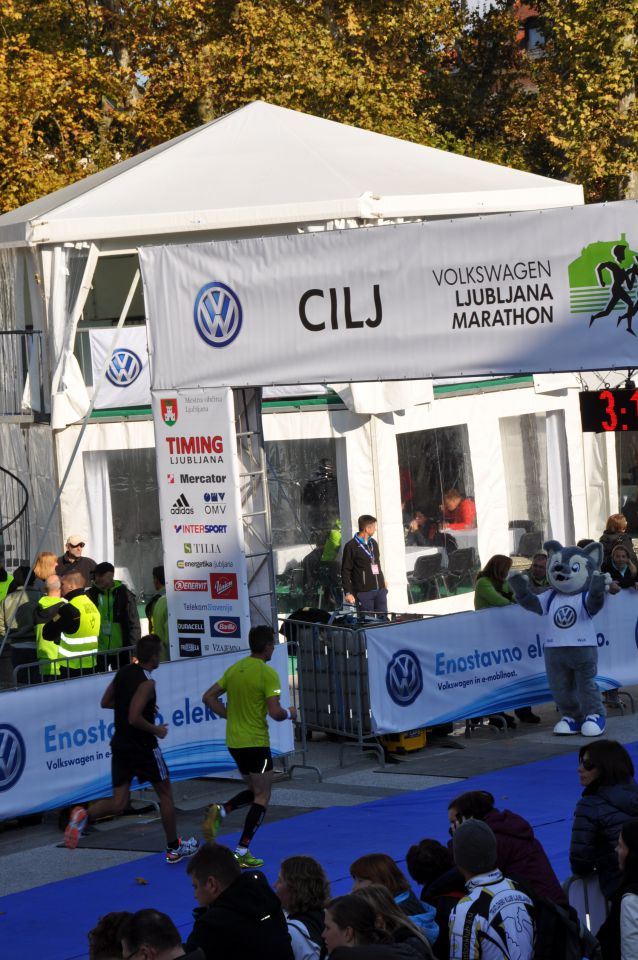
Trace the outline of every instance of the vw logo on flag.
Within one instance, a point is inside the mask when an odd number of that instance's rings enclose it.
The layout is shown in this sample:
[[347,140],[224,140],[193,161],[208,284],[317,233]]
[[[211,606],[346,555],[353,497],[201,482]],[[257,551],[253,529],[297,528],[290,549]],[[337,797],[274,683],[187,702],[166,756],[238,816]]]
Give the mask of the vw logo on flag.
[[113,351],[110,362],[106,371],[106,378],[113,386],[123,388],[128,386],[135,382],[140,375],[142,371],[143,364],[138,355],[128,348],[119,348]]
[[26,760],[26,749],[23,738],[16,728],[8,724],[0,724],[0,793],[12,788],[19,779],[23,772]]
[[560,629],[567,629],[571,627],[575,624],[577,617],[576,611],[570,605],[564,605],[557,609],[554,615],[554,625]]
[[242,324],[242,309],[240,301],[232,289],[220,282],[212,282],[203,286],[197,295],[194,308],[194,322],[198,333],[207,344],[214,347],[224,347],[230,344],[239,334]]
[[386,687],[391,698],[398,706],[408,706],[414,702],[423,690],[423,679],[421,666],[418,657],[410,650],[401,650],[394,654],[388,665],[386,675]]

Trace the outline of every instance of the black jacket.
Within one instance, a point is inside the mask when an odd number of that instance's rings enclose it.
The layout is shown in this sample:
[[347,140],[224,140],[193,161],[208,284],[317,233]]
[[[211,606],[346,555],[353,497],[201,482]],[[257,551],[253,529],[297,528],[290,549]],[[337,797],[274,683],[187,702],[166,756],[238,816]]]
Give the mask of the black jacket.
[[93,573],[96,566],[96,561],[89,557],[81,556],[78,558],[69,557],[66,553],[57,558],[57,563],[55,571],[57,575],[61,577],[68,573],[75,572],[81,573],[85,578],[87,588],[93,581]]
[[330,960],[421,960],[423,955],[408,942],[400,943],[395,943],[362,945],[351,947],[339,947],[329,954]]
[[122,646],[126,647],[135,645],[141,637],[141,628],[135,595],[121,582],[110,591],[100,590],[94,583],[85,593],[100,610],[99,594],[113,593],[113,603],[111,613],[111,622],[119,624],[121,630]]
[[195,924],[186,944],[186,950],[192,950],[201,946],[207,960],[294,960],[286,919],[279,900],[262,873],[255,871],[243,872],[208,908],[199,908],[194,911]]
[[601,536],[599,542],[603,545],[604,555],[604,560],[610,559],[613,547],[620,544],[626,548],[633,563],[637,563],[638,559],[635,553],[631,536],[627,533],[613,533],[605,531]]
[[603,894],[609,899],[615,891],[621,878],[615,851],[620,829],[625,822],[638,817],[638,784],[632,779],[629,783],[595,787],[595,783],[586,788],[576,806],[570,846],[570,863],[572,871],[578,875],[585,875],[596,869]]
[[[370,537],[367,542],[367,551],[355,537],[346,543],[343,549],[342,568],[342,583],[344,594],[352,594],[356,597],[359,593],[384,588],[385,584],[384,578],[380,565],[380,557],[378,544],[374,538]],[[371,568],[373,563],[378,564],[379,574],[374,576]],[[373,559],[368,552],[371,547]]]

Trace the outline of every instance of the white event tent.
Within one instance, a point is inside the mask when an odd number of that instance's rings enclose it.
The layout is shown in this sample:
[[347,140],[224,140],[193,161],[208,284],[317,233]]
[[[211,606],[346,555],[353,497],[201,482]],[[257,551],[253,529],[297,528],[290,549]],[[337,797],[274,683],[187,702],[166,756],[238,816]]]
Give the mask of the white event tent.
[[[44,342],[44,413],[51,413],[50,427],[38,424],[38,444],[25,439],[23,455],[14,424],[0,423],[13,464],[31,476],[34,532],[41,524],[55,476],[63,473],[91,396],[90,370],[78,350],[78,328],[109,325],[119,316],[137,265],[137,248],[148,243],[183,243],[348,228],[408,220],[485,215],[583,204],[582,187],[403,141],[257,101],[146,152],[0,217],[0,254],[6,291],[0,302],[0,329],[41,331]],[[265,418],[265,438],[272,443],[334,441],[342,521],[346,530],[359,513],[371,510],[379,516],[381,545],[386,557],[404,553],[396,436],[464,426],[465,455],[471,458],[472,488],[479,516],[478,553],[484,561],[492,552],[511,552],[508,528],[525,499],[524,478],[506,474],[502,437],[510,437],[510,451],[522,450],[529,429],[498,431],[500,417],[543,419],[541,457],[551,520],[547,528],[556,536],[584,535],[608,508],[613,437],[585,452],[579,421],[575,377],[548,377],[468,389],[442,383],[435,403],[432,383],[334,385],[344,403],[289,412],[285,399],[274,405],[279,415]],[[135,571],[140,567],[139,543],[113,514],[107,462],[99,457],[113,451],[153,450],[154,441],[151,415],[112,412],[107,420],[91,421],[61,501],[61,533],[86,529],[91,554]],[[401,558],[395,571],[386,563],[392,607],[405,605],[405,578]],[[21,413],[37,409],[32,370]],[[138,289],[128,312],[142,324],[145,309]],[[596,501],[586,501],[586,475],[595,471]],[[458,609],[468,601],[455,597],[436,602],[441,609]]]

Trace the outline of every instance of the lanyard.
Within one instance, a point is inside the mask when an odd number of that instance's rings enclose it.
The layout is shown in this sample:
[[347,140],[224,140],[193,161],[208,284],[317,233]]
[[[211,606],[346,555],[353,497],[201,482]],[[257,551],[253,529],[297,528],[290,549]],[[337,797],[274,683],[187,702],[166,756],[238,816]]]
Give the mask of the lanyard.
[[369,538],[369,545],[357,534],[355,538],[359,545],[364,551],[368,556],[373,564],[375,559],[374,554],[373,542],[372,538]]

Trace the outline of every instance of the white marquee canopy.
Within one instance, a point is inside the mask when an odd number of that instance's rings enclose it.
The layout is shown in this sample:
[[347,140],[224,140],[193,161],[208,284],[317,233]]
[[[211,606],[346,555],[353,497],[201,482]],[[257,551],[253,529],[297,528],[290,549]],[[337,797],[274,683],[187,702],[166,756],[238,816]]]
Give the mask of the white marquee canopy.
[[277,224],[305,224],[337,219],[372,220],[407,217],[434,217],[530,210],[583,204],[582,187],[407,142],[261,102],[255,102],[132,158],[0,217],[0,247],[179,234]]

